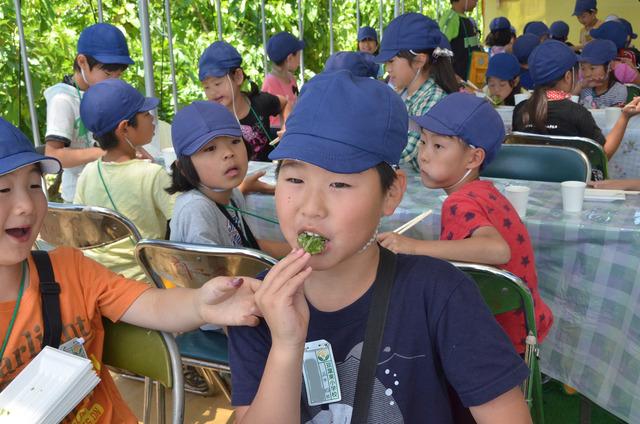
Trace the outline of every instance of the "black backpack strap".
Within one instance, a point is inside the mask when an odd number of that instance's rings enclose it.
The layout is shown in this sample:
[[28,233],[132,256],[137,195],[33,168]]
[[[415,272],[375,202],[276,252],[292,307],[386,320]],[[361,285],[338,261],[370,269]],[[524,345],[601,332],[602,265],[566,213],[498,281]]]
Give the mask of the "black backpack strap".
[[390,251],[380,246],[380,257],[373,292],[373,296],[370,306],[357,378],[355,391],[351,424],[364,424],[368,422],[369,411],[378,359],[390,300],[391,292],[395,280],[396,260],[396,255]]
[[56,282],[53,269],[50,258],[47,252],[43,251],[32,251],[32,256],[36,266],[39,275],[43,322],[44,326],[43,332],[42,347],[49,346],[54,348],[58,348],[60,344],[62,329],[60,302],[60,285]]

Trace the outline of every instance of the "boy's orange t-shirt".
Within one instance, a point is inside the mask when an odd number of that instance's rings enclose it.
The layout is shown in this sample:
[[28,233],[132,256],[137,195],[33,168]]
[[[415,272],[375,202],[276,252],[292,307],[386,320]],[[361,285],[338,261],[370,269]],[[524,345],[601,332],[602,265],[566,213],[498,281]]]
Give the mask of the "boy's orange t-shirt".
[[[60,302],[63,329],[61,337],[61,344],[76,337],[84,337],[86,352],[101,380],[91,394],[84,399],[63,422],[68,423],[138,423],[136,418],[120,395],[107,369],[102,363],[104,332],[102,321],[103,316],[115,322],[119,320],[129,307],[150,286],[117,275],[90,259],[84,257],[80,251],[72,248],[59,248],[49,252],[56,281],[61,285]],[[41,350],[41,342],[43,334],[43,324],[39,286],[39,277],[34,263],[30,255],[28,262],[29,266],[29,280],[23,294],[16,320],[0,365],[0,388],[4,388]],[[0,335],[5,336],[15,305],[15,301],[0,302]]]

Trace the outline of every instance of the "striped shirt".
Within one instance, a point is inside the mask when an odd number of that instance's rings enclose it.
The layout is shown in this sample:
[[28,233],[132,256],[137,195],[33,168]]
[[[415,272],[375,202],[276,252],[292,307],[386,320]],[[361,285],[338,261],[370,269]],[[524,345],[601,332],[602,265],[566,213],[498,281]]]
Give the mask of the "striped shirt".
[[[441,88],[430,78],[415,92],[404,100],[409,116],[423,115],[435,105],[439,101],[446,96],[446,92]],[[407,145],[402,153],[401,162],[410,164],[414,170],[419,171],[418,158],[418,144],[420,137],[420,129],[414,122],[410,120]]]
[[579,103],[589,109],[597,109],[623,105],[626,103],[627,97],[627,87],[619,82],[615,82],[606,92],[598,96],[593,88],[588,88],[581,91]]

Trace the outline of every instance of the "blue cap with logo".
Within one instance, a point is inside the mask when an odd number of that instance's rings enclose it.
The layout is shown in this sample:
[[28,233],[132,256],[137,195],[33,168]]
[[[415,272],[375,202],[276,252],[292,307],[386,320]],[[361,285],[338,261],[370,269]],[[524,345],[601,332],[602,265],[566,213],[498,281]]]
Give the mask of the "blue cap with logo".
[[627,32],[627,35],[631,37],[631,39],[635,39],[639,36],[637,34],[633,32],[633,28],[630,22],[627,20],[623,18],[618,18],[619,22],[623,24]]
[[574,10],[573,15],[576,16],[580,15],[585,12],[597,9],[597,1],[595,0],[576,0],[575,6]]
[[375,41],[377,44],[378,40],[378,36],[376,31],[373,27],[369,26],[363,26],[358,29],[357,37],[357,41],[362,41],[367,39],[371,39]]
[[514,55],[507,53],[500,53],[493,56],[489,59],[488,68],[486,72],[486,78],[493,77],[497,78],[501,80],[510,81],[519,76],[521,71],[520,64],[516,57]]
[[528,66],[533,83],[537,87],[559,80],[565,73],[573,68],[577,62],[577,57],[573,50],[564,43],[556,40],[548,40],[534,49],[529,58]]
[[290,159],[304,161],[335,173],[358,173],[373,167],[383,162],[393,165],[399,164],[401,154],[407,143],[408,119],[406,107],[401,99],[392,89],[382,82],[368,78],[354,76],[350,71],[341,70],[320,73],[304,85],[296,105],[288,119],[286,131],[275,149],[268,157],[273,160]]
[[595,39],[586,44],[581,53],[578,57],[578,61],[588,63],[592,65],[603,65],[608,63],[617,57],[617,50],[615,45],[611,40]]
[[550,31],[548,27],[544,22],[540,21],[533,21],[528,23],[527,23],[524,29],[524,34],[533,34],[539,37],[541,37],[545,35],[550,36]]
[[98,23],[85,28],[80,35],[77,44],[77,53],[90,56],[94,58],[101,63],[106,64],[123,64],[130,65],[135,63],[131,58],[125,36],[117,27],[106,23]]
[[145,97],[137,90],[127,83],[119,79],[107,79],[92,86],[83,96],[80,106],[80,115],[85,126],[96,136],[101,136],[115,129],[122,121],[129,120],[138,113],[150,111],[158,106],[159,99],[151,97]]
[[379,70],[379,65],[374,62],[374,56],[364,52],[352,52],[340,51],[342,52],[337,52],[330,56],[326,62],[323,72],[329,72],[343,69],[348,70],[354,75],[364,77],[376,78]]
[[452,93],[437,103],[423,116],[415,116],[411,118],[421,127],[431,132],[442,135],[459,137],[466,143],[477,148],[482,148],[485,152],[484,167],[494,159],[504,140],[505,136],[504,124],[500,116],[486,100],[467,93]]
[[203,81],[209,77],[221,77],[228,74],[231,70],[240,67],[242,63],[242,58],[236,49],[228,43],[223,41],[216,41],[204,50],[199,60],[199,80]]
[[242,137],[242,132],[239,123],[227,108],[220,104],[208,101],[196,101],[178,111],[174,118],[171,128],[172,143],[177,156],[190,156],[197,152],[211,140],[215,138],[223,136],[234,137]]
[[515,41],[512,49],[513,53],[521,64],[526,64],[531,53],[540,43],[540,38],[533,34],[524,34],[523,36],[517,37]]
[[590,35],[595,39],[603,39],[610,40],[615,43],[617,49],[621,49],[626,48],[628,32],[624,24],[618,21],[608,21],[603,23],[600,27],[591,30]]
[[509,20],[505,17],[495,17],[490,23],[490,31],[507,30],[511,29],[511,24]]
[[43,173],[53,174],[58,173],[61,169],[60,163],[57,159],[37,153],[33,145],[25,135],[16,127],[4,119],[0,117],[0,176],[7,174],[30,164],[39,163]]
[[552,38],[561,40],[562,41],[567,39],[570,30],[569,25],[565,22],[560,20],[552,23],[550,28],[551,36]]
[[275,63],[279,63],[285,60],[289,54],[294,54],[298,51],[304,49],[305,45],[304,41],[297,38],[289,32],[284,31],[278,33],[271,37],[267,43],[266,49],[270,60]]
[[380,51],[375,60],[379,63],[386,62],[390,60],[402,51],[434,49],[439,46],[441,35],[438,24],[433,20],[419,13],[405,13],[392,20],[385,30],[380,46]]

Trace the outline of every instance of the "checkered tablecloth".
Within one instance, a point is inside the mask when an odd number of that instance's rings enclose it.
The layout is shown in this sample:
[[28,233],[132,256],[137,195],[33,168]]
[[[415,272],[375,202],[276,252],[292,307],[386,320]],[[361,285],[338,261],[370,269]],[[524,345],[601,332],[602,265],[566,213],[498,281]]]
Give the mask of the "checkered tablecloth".
[[[534,246],[541,294],[555,314],[555,323],[541,349],[541,364],[543,372],[574,387],[580,392],[619,417],[631,423],[640,423],[640,195],[628,195],[624,202],[585,202],[583,213],[572,215],[563,213],[559,184],[521,181],[516,184],[529,186],[531,190],[526,222]],[[432,209],[435,213],[408,231],[406,235],[418,238],[433,239],[439,236],[440,211],[445,192],[439,190],[429,190],[423,187],[417,174],[409,173],[408,189],[400,206],[394,215],[385,219],[382,224],[382,231],[394,229],[427,209]],[[251,195],[247,197],[248,209],[265,216],[275,217],[273,196]],[[282,238],[277,226],[255,219],[251,224],[259,238]],[[510,182],[506,180],[494,180],[501,192]],[[268,176],[273,182],[273,166],[262,164],[268,167]]]

